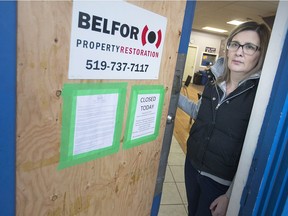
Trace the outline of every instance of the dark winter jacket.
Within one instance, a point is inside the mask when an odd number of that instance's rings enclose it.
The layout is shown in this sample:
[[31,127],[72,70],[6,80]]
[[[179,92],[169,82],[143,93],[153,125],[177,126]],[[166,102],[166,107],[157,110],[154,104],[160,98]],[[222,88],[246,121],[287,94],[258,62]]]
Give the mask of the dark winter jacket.
[[187,141],[187,155],[196,169],[206,172],[226,180],[232,180],[236,172],[246,132],[256,92],[258,81],[258,79],[253,79],[247,81],[240,86],[224,100],[218,105],[218,100],[222,97],[223,93],[221,89],[213,84],[209,84],[206,86],[202,96],[201,105],[196,120],[191,129],[189,137]]
[[222,97],[225,92],[225,88],[210,82],[206,85],[202,95],[200,107],[195,104],[190,102],[181,94],[178,106],[184,110],[188,111],[187,107],[190,107],[190,115],[195,117],[195,113],[198,115],[190,131],[189,137],[187,141],[187,157],[189,158],[195,169],[211,174],[225,180],[232,181],[237,169],[238,164],[250,116],[257,88],[259,78],[259,74],[258,74],[241,83],[238,88],[226,97]]

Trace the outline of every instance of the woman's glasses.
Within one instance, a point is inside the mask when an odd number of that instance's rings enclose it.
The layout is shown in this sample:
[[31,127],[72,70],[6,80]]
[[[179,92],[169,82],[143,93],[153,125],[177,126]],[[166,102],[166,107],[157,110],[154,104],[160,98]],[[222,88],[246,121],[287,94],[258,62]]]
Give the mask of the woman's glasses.
[[253,55],[257,50],[261,50],[259,49],[261,48],[251,43],[247,43],[242,45],[238,42],[236,41],[231,41],[229,44],[228,42],[227,49],[231,51],[236,51],[241,47],[244,53],[245,54],[249,55]]

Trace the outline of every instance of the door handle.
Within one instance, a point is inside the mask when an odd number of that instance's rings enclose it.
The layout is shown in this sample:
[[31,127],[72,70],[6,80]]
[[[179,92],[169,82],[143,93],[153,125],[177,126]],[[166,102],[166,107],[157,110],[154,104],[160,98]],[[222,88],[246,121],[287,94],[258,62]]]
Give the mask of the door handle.
[[168,114],[166,123],[169,124],[173,123],[174,121],[174,116],[173,116],[170,114]]

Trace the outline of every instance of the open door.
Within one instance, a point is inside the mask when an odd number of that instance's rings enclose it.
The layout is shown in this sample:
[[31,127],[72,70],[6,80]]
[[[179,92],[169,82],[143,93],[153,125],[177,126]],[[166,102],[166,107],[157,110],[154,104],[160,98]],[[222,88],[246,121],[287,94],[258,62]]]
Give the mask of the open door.
[[[120,76],[116,79],[68,78],[69,63],[71,48],[70,44],[73,4],[76,2],[62,1],[50,1],[36,2],[18,1],[17,6],[17,106],[16,175],[16,214],[25,216],[38,215],[52,216],[59,215],[69,215],[102,216],[113,215],[134,216],[149,215],[151,210],[163,139],[177,58],[177,51],[179,46],[186,1],[132,1],[128,4],[141,8],[167,18],[166,34],[161,36],[164,43],[159,72],[157,79],[128,79],[122,80]],[[66,85],[84,86],[117,83],[126,83],[124,94],[123,112],[119,115],[123,118],[120,126],[119,145],[118,149],[111,154],[101,155],[95,159],[87,160],[79,159],[80,163],[64,164],[64,168],[59,169],[62,151],[63,128],[72,126],[64,123],[63,110],[71,101],[63,105]],[[159,122],[159,132],[156,138],[144,140],[140,145],[124,148],[123,143],[127,137],[125,131],[127,120],[133,115],[129,107],[133,101],[131,99],[134,86],[140,86],[143,91],[150,86],[162,86],[164,90],[163,98],[164,102]],[[100,21],[107,25],[105,16],[102,20],[96,15],[90,18],[95,22],[90,27],[97,31]],[[122,35],[126,36],[128,24],[120,27],[114,19],[115,29],[122,29]],[[116,16],[128,13],[116,7],[111,7]],[[97,63],[87,62],[86,68],[97,67]],[[84,28],[88,15],[82,14]],[[151,44],[155,35],[151,34],[148,40]],[[85,93],[90,94],[84,89],[80,89]],[[126,59],[133,58],[127,54]],[[108,67],[103,64],[98,67]],[[87,46],[94,46],[90,42]],[[73,115],[73,109],[70,110]]]

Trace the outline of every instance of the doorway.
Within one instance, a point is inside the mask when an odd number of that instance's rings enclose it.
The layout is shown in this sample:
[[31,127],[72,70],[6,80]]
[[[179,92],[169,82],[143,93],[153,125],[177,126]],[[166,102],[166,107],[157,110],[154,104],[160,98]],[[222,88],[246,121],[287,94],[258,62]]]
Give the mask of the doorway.
[[189,74],[192,78],[195,71],[196,58],[197,58],[198,47],[193,45],[189,45],[187,53],[187,56],[184,70],[183,81],[185,81]]

